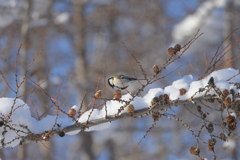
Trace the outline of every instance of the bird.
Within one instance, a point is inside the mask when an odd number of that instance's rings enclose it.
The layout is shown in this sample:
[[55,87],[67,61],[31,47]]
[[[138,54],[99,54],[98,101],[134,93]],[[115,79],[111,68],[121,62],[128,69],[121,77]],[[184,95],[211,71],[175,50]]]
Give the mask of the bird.
[[124,90],[129,87],[130,84],[137,81],[138,80],[146,80],[144,79],[139,79],[132,77],[126,76],[122,74],[118,74],[111,76],[108,80],[108,82],[109,86],[113,88],[114,89],[120,90]]

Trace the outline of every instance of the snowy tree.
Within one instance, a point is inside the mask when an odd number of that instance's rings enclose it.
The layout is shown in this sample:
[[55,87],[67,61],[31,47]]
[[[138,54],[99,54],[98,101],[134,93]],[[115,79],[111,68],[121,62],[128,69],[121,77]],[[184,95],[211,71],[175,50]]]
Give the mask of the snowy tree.
[[[31,0],[12,1],[1,0],[0,5],[1,48],[0,60],[1,116],[1,142],[0,159],[34,159],[38,158],[45,159],[175,159],[183,158],[194,159],[205,158],[209,159],[218,158],[238,159],[238,123],[239,73],[238,69],[239,35],[238,25],[239,1],[201,0],[188,0],[183,2],[162,0],[158,1],[112,1],[102,0],[98,1],[66,0],[53,1]],[[145,81],[134,82],[133,92],[129,89],[115,92],[107,83],[107,78],[117,73],[122,73]]]

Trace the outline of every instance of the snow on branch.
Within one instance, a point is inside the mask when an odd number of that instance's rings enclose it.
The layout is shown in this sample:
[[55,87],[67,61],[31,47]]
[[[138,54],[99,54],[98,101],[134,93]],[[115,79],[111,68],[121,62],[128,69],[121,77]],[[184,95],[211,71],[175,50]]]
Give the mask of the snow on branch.
[[[11,98],[0,98],[0,130],[1,148],[12,147],[22,144],[34,141],[38,142],[45,141],[49,141],[52,136],[58,135],[62,137],[66,134],[73,135],[83,130],[87,131],[100,130],[110,127],[112,121],[130,117],[133,118],[140,118],[151,114],[154,122],[140,141],[136,148],[140,143],[154,127],[158,120],[164,117],[177,121],[184,125],[192,134],[197,139],[197,146],[190,147],[190,153],[200,157],[199,141],[206,144],[209,150],[213,152],[214,156],[217,158],[214,149],[216,138],[226,141],[226,136],[231,134],[236,128],[236,116],[240,117],[240,99],[239,95],[240,83],[240,78],[239,71],[232,68],[216,70],[214,66],[219,66],[220,60],[225,54],[224,49],[221,52],[217,51],[210,63],[208,64],[206,59],[207,70],[199,80],[194,80],[192,75],[185,76],[175,81],[170,85],[163,88],[150,88],[147,94],[140,96],[143,90],[148,86],[160,80],[177,71],[182,66],[179,66],[167,74],[161,75],[159,74],[171,64],[178,60],[193,43],[203,34],[197,34],[185,45],[182,47],[178,44],[174,47],[169,48],[167,52],[171,57],[160,67],[154,64],[152,76],[148,76],[145,72],[141,64],[126,46],[123,42],[123,44],[131,56],[137,63],[146,81],[145,84],[139,81],[141,85],[136,94],[132,94],[126,88],[127,94],[123,95],[119,90],[115,92],[113,98],[106,98],[106,86],[105,74],[103,71],[104,86],[102,90],[99,90],[99,83],[102,77],[99,77],[95,95],[90,103],[85,107],[86,109],[82,111],[83,102],[80,107],[75,105],[71,108],[60,102],[59,98],[61,85],[55,98],[51,97],[41,86],[51,75],[39,83],[34,82],[27,74],[36,58],[41,54],[41,52],[35,57],[27,70],[23,79],[19,82],[17,67],[18,58],[20,47],[16,57],[15,67],[16,89],[14,89],[5,78],[2,72],[0,73],[10,90],[15,93],[15,97]],[[175,115],[167,112],[173,107],[185,106],[190,103],[193,108],[197,109],[197,114],[186,107],[186,111],[188,111],[202,121],[202,125],[197,132]],[[41,115],[38,114],[37,108],[30,100],[37,90],[41,90],[49,99],[53,105],[45,107],[56,112],[55,116],[49,115],[45,112]],[[19,95],[19,89],[27,78],[34,84],[34,87],[22,95]],[[219,112],[221,117],[218,123],[210,121],[208,118],[209,113],[205,112],[205,108],[210,108],[212,112]],[[210,138],[207,143],[201,136],[202,130],[206,129]],[[29,101],[36,112],[38,119],[32,118],[30,111]],[[32,93],[26,103],[19,98]],[[215,126],[222,129],[221,134],[214,133]],[[215,102],[219,103],[219,108],[208,104]],[[138,79],[137,75],[133,69],[130,62],[130,66],[136,78]],[[221,62],[221,66],[230,62],[229,61]],[[100,105],[96,101],[101,102]],[[68,113],[64,110],[68,109]],[[85,99],[85,94],[82,101]],[[104,94],[102,98],[102,91]]]

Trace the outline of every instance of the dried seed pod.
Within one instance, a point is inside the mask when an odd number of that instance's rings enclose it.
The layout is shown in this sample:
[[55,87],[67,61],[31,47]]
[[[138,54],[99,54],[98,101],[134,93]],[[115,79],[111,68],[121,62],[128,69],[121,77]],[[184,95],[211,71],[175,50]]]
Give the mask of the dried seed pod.
[[213,132],[214,128],[213,124],[210,122],[207,127],[208,132],[211,133]]
[[95,96],[93,96],[97,99],[101,98],[102,94],[102,92],[103,91],[99,90],[95,93]]
[[225,134],[223,133],[221,133],[220,136],[221,140],[226,141],[227,138]]
[[65,136],[65,132],[61,131],[57,134],[61,137],[64,137]]
[[152,117],[154,121],[154,122],[158,120],[160,117],[160,113],[158,111],[154,111],[156,112],[153,112]]
[[158,65],[154,65],[153,67],[153,71],[157,74],[159,73],[159,69]]
[[174,48],[176,51],[180,51],[181,49],[181,45],[180,44],[176,44],[174,47]]
[[200,149],[195,147],[191,147],[190,149],[190,153],[193,155],[197,155],[196,156],[200,154]]
[[169,47],[167,51],[168,55],[172,56],[176,55],[176,51],[177,52],[173,47],[170,47],[170,49]]
[[236,121],[235,117],[231,115],[227,115],[226,119],[227,123],[235,122]]
[[169,96],[167,94],[163,94],[162,100],[163,104],[168,104],[169,102]]
[[209,145],[213,145],[213,147],[216,143],[216,139],[212,138],[214,139],[209,139],[208,142]]
[[131,115],[133,115],[134,111],[134,106],[131,104],[130,103],[127,107],[127,113]]
[[121,99],[122,95],[120,90],[116,90],[118,91],[115,91],[113,97],[114,95],[114,98],[118,100]]
[[228,90],[226,89],[224,89],[222,93],[223,93],[223,97],[225,98],[230,94]]
[[215,78],[211,77],[208,82],[209,85],[214,85],[214,79]]
[[[151,106],[156,105],[154,104],[159,103],[159,98],[158,97],[154,97],[151,102]],[[156,108],[160,106],[158,105],[155,106]]]
[[228,123],[228,127],[230,131],[234,131],[236,129],[237,123],[235,122],[230,122],[232,123]]
[[226,97],[224,101],[224,103],[226,106],[226,107],[230,108],[231,106],[231,97]]
[[214,146],[216,143],[216,139],[209,139],[208,142],[208,150],[210,151],[214,151]]
[[180,95],[182,95],[186,94],[187,90],[183,88],[182,88],[178,91],[180,91]]
[[158,98],[159,103],[162,104],[163,100],[163,95],[160,95]]
[[236,118],[234,116],[230,115],[229,114],[226,118],[226,119],[228,126],[228,127],[230,131],[234,131],[236,128],[237,123],[236,122]]
[[230,94],[235,95],[235,93],[234,89],[230,89]]
[[73,116],[74,118],[76,114],[76,110],[74,108],[70,108],[68,112],[69,117],[73,118]]

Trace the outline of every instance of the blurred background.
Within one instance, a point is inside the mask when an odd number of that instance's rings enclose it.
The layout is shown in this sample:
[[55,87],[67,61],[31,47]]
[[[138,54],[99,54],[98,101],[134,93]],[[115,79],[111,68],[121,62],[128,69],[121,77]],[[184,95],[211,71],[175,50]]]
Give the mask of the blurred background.
[[[118,1],[102,0],[0,0],[0,69],[11,86],[16,90],[14,69],[16,56],[21,43],[17,69],[20,81],[36,54],[43,51],[32,66],[28,74],[30,78],[39,83],[52,73],[54,74],[41,86],[51,97],[56,98],[60,84],[64,80],[58,100],[69,106],[80,105],[85,92],[84,108],[92,100],[97,86],[97,80],[101,75],[100,90],[104,86],[103,75],[103,69],[107,78],[114,74],[119,73],[134,76],[129,64],[130,62],[139,78],[143,77],[138,65],[123,46],[122,41],[137,58],[149,76],[153,75],[152,67],[155,63],[160,67],[169,57],[166,50],[178,43],[183,45],[189,41],[200,28],[200,33],[204,33],[190,48],[181,59],[166,69],[162,75],[170,72],[179,66],[184,65],[178,71],[172,74],[162,81],[156,82],[155,87],[163,87],[170,84],[184,75],[192,74],[196,80],[198,77],[188,63],[191,63],[196,71],[201,75],[206,71],[205,59],[204,54],[210,60],[223,40],[234,30],[240,26],[240,0],[234,0],[124,0]],[[44,143],[47,147],[39,143],[31,143],[13,148],[0,149],[0,157],[4,160],[19,159],[17,160],[37,159],[52,160],[50,159],[97,160],[148,159],[148,160],[163,159],[200,159],[189,154],[190,146],[196,146],[196,140],[187,129],[178,122],[169,120],[163,117],[158,121],[157,125],[135,150],[134,148],[153,123],[153,119],[149,116],[141,119],[129,118],[113,122],[109,129],[93,132],[81,132],[75,136],[52,137],[51,141]],[[215,148],[216,154],[223,159],[239,159],[239,140],[238,136],[239,128],[233,138],[232,147],[223,147],[220,139]],[[182,118],[188,125],[197,130],[201,127],[201,121],[183,107],[172,108],[177,116]],[[31,99],[41,115],[48,108],[43,105],[51,106],[51,100],[39,90]],[[240,31],[236,30],[223,44],[220,48],[233,46],[239,39]],[[1,97],[15,97],[14,93],[9,89],[2,78],[0,78]],[[36,85],[27,79],[20,89],[20,94],[25,93]],[[202,156],[213,160],[213,153],[208,151],[206,145],[200,145]],[[227,55],[228,58],[240,50],[238,43]],[[107,97],[112,98],[113,91],[107,86]],[[240,68],[237,60],[227,67]],[[205,129],[202,134],[205,135],[204,140],[210,139]],[[31,93],[21,98],[24,100],[28,99]],[[32,107],[32,116],[37,117]],[[194,108],[189,107],[192,111],[197,113]],[[49,114],[56,114],[50,110]]]

